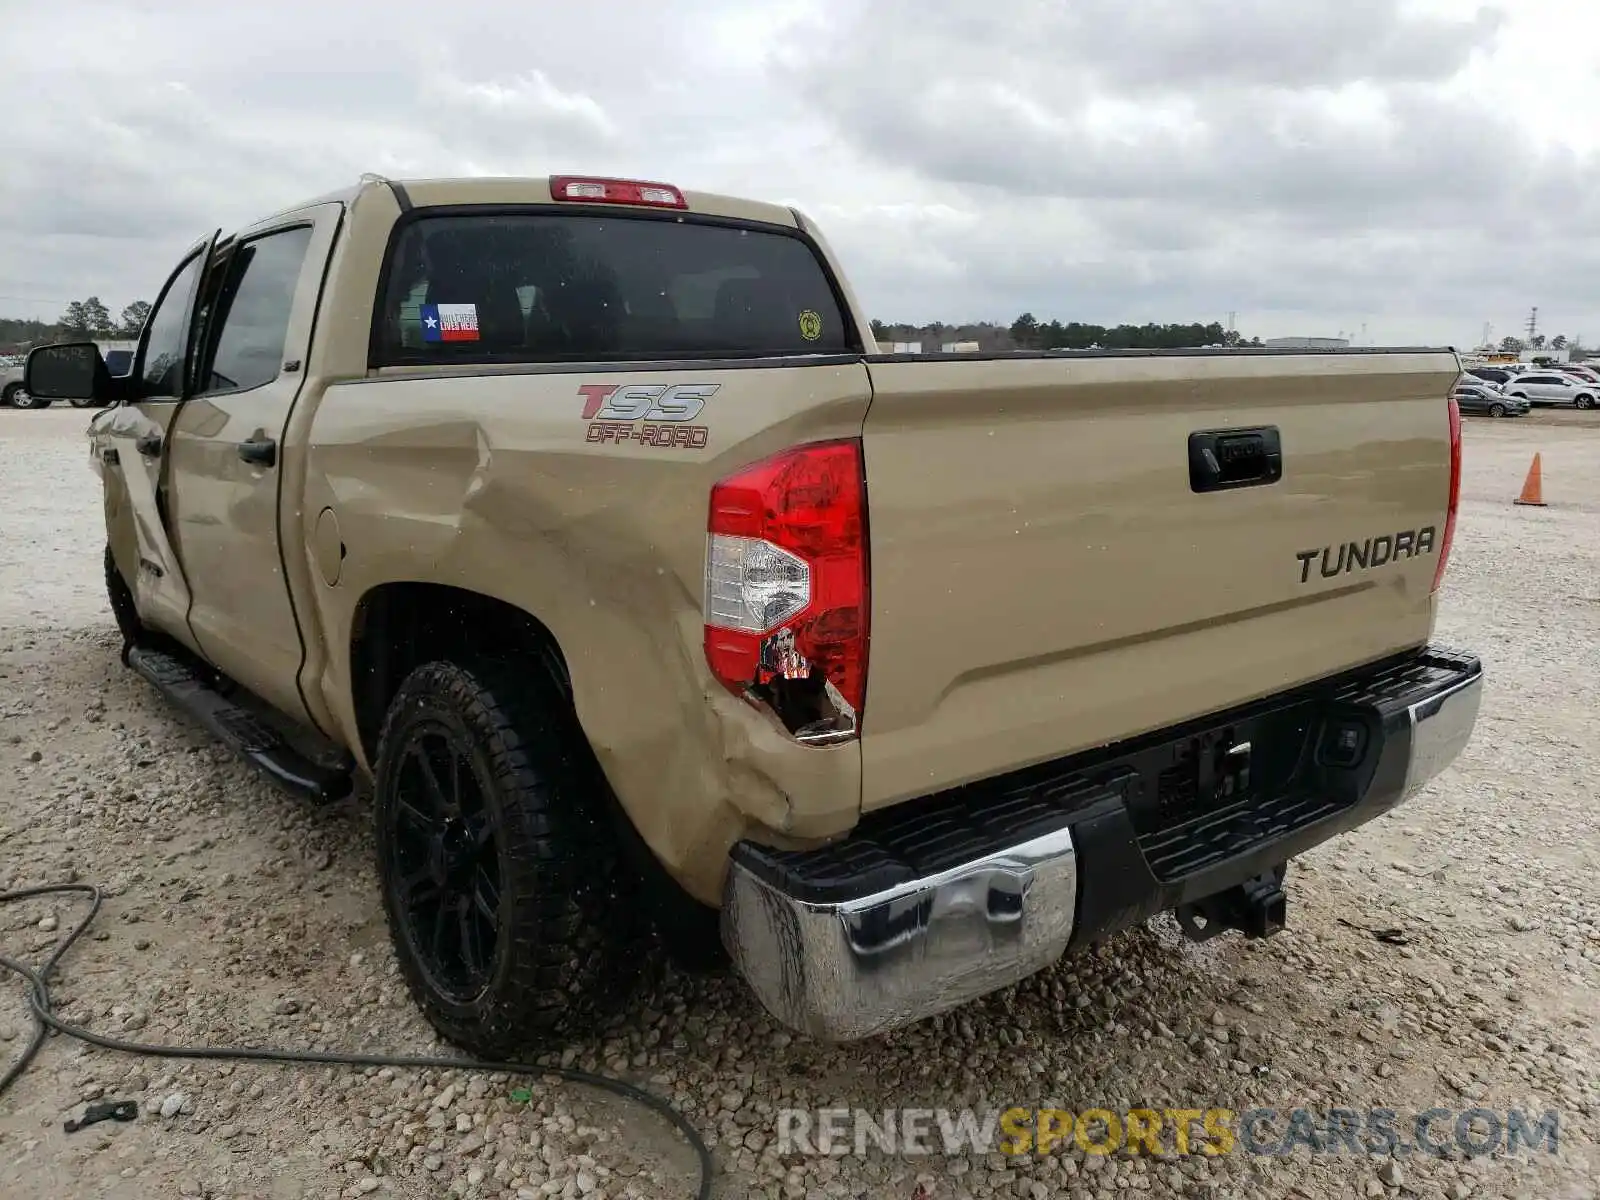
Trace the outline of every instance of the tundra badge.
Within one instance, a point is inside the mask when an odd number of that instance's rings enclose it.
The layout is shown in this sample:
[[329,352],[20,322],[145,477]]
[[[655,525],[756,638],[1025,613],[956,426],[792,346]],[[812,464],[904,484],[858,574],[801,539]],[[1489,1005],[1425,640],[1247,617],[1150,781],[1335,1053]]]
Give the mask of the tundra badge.
[[1376,568],[1393,561],[1420,556],[1434,550],[1436,540],[1435,527],[1430,526],[1415,530],[1406,530],[1370,538],[1360,542],[1350,542],[1297,552],[1296,557],[1300,565],[1300,583],[1308,583],[1313,562],[1320,556],[1319,572],[1322,578],[1334,578],[1345,573]]

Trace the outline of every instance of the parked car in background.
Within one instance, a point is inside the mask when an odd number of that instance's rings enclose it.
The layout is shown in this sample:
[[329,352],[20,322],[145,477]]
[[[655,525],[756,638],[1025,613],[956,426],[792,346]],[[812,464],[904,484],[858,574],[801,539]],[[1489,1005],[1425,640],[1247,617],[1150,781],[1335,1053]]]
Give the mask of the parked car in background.
[[1472,367],[1467,369],[1466,375],[1480,383],[1492,385],[1497,389],[1502,388],[1516,377],[1516,373],[1498,365],[1490,367]]
[[1596,399],[1600,394],[1600,385],[1557,371],[1532,371],[1518,377],[1504,389],[1508,395],[1529,401],[1535,405],[1573,405],[1583,410],[1596,407]]
[[1593,368],[1580,364],[1562,364],[1555,368],[1562,373],[1584,381],[1591,385],[1600,385],[1600,373]]
[[1507,395],[1493,384],[1484,381],[1477,383],[1460,383],[1453,393],[1462,414],[1487,415],[1495,418],[1526,415],[1530,406],[1528,401]]
[[48,406],[49,401],[36,400],[29,395],[23,386],[25,359],[15,359],[8,357],[0,360],[0,407],[34,408]]

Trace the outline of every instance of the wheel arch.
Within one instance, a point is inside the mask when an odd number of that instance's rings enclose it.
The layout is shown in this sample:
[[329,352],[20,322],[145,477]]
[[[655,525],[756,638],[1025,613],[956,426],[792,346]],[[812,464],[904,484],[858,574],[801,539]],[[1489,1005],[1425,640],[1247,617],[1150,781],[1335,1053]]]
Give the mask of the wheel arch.
[[411,670],[429,660],[458,662],[515,660],[537,665],[567,704],[572,705],[572,686],[567,660],[553,633],[537,617],[500,598],[450,585],[420,582],[390,582],[377,585],[365,592],[354,607],[348,652],[351,701],[362,750],[368,762],[376,764],[378,737],[388,706]]
[[[469,589],[436,583],[387,581],[364,592],[353,610],[349,648],[350,699],[363,754],[375,773],[379,760],[379,738],[390,705],[408,674],[427,661],[442,660],[465,666],[475,662],[515,663],[520,671],[530,666],[543,674],[552,696],[565,704],[573,736],[583,739],[582,755],[598,781],[605,777],[579,716],[567,657],[553,632],[539,618],[508,601]],[[643,878],[658,927],[668,936],[680,958],[696,939],[717,939],[713,921],[707,933],[707,911],[695,904],[618,801],[607,780],[596,811],[609,818],[619,852]],[[699,961],[692,952],[685,961]]]

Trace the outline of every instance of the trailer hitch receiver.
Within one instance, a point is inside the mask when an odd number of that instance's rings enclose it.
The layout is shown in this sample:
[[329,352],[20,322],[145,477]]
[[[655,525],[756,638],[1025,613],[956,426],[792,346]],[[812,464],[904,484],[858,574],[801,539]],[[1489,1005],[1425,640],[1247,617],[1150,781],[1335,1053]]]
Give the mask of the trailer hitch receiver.
[[1223,891],[1177,907],[1175,915],[1182,931],[1190,939],[1200,943],[1230,929],[1238,930],[1249,938],[1267,937],[1282,931],[1286,925],[1286,895],[1283,886],[1287,863]]

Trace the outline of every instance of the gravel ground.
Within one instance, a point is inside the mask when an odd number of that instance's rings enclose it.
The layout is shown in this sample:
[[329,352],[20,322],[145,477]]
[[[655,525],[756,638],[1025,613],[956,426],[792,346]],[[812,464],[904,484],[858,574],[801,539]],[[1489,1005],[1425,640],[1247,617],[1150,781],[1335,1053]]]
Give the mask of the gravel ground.
[[[1477,737],[1451,772],[1401,810],[1309,855],[1290,869],[1290,931],[1264,942],[1186,943],[1162,920],[957,1013],[876,1041],[832,1050],[792,1038],[766,1018],[735,980],[667,978],[610,1029],[558,1053],[561,1062],[618,1073],[670,1095],[714,1144],[722,1197],[1108,1197],[1122,1192],[1274,1200],[1287,1196],[1594,1197],[1600,1108],[1600,843],[1593,786],[1600,750],[1600,422],[1544,412],[1518,421],[1468,421],[1464,507],[1438,635],[1484,655],[1491,680]],[[110,892],[96,930],[65,963],[57,993],[65,1017],[142,1040],[445,1053],[405,996],[386,941],[362,802],[311,810],[276,794],[191,729],[120,665],[98,578],[101,517],[81,438],[84,412],[0,413],[0,776],[12,782],[0,809],[0,888],[82,879]],[[529,1102],[502,1076],[170,1062],[117,1055],[56,1039],[0,1107],[0,1196],[57,1197],[688,1197],[694,1176],[689,1149],[652,1116],[581,1088],[534,1081]],[[1098,1156],[1072,1146],[1051,1156],[779,1156],[777,1109],[965,1106],[1384,1109],[1407,1115],[1431,1108],[1560,1111],[1559,1151],[1471,1157],[1334,1155]],[[69,903],[0,908],[0,946],[39,961],[76,912]],[[65,1135],[60,1123],[90,1099],[136,1098],[140,1119]],[[0,986],[0,1065],[24,1045],[28,1029],[20,987]],[[1542,450],[1547,509],[1512,507],[1533,450]]]

